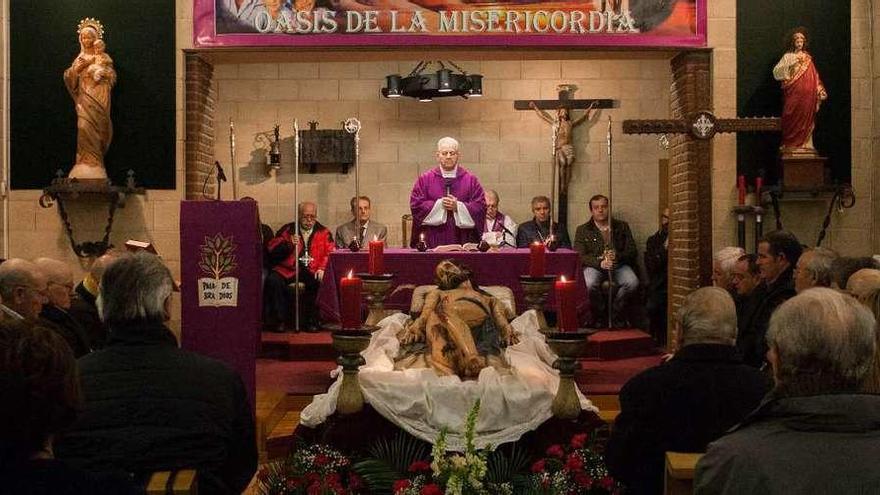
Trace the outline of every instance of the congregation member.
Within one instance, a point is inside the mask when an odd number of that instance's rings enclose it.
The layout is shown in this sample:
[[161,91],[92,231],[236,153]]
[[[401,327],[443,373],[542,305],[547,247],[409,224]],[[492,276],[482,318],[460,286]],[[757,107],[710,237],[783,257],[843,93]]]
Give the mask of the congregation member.
[[299,222],[288,223],[282,227],[268,245],[269,256],[272,261],[272,269],[267,276],[264,286],[264,324],[269,330],[276,331],[294,327],[294,302],[289,285],[295,282],[297,270],[299,272],[299,281],[303,286],[299,304],[300,314],[300,328],[294,330],[318,331],[319,327],[319,316],[315,301],[331,252],[336,248],[330,230],[317,221],[317,205],[312,202],[302,202],[298,208]]
[[47,279],[34,263],[20,258],[11,258],[0,264],[0,296],[12,319],[27,320],[34,322],[38,320],[44,304],[48,301],[47,292]]
[[[854,294],[857,300],[865,306],[874,316],[876,321],[880,321],[880,271],[875,271],[875,273],[869,275],[869,279],[864,280],[864,284],[858,294]],[[865,378],[862,390],[866,393],[873,394],[880,394],[880,326],[878,326],[874,363],[871,370]],[[862,270],[852,277],[853,279],[857,275],[866,270]]]
[[41,319],[47,321],[52,324],[51,328],[63,336],[70,346],[76,359],[92,351],[90,342],[85,330],[69,312],[71,304],[74,287],[72,270],[64,263],[58,260],[47,258],[38,258],[33,262],[47,278],[47,301],[43,306],[40,315]]
[[743,363],[734,345],[737,331],[734,302],[727,291],[716,287],[704,287],[693,292],[686,297],[678,313],[675,330],[681,347],[669,361],[641,372],[626,383],[619,393],[621,412],[617,417],[606,450],[606,460],[612,476],[625,484],[629,494],[657,494],[663,492],[666,451],[689,452],[703,452],[709,443],[723,435],[725,431],[742,420],[758,405],[771,385],[761,372]]
[[98,306],[110,332],[106,347],[79,359],[79,374],[85,400],[80,416],[57,441],[56,455],[74,466],[94,472],[122,470],[143,477],[154,471],[190,468],[197,470],[200,493],[241,493],[255,472],[257,459],[254,422],[243,383],[239,376],[226,365],[213,359],[179,349],[175,337],[167,327],[173,283],[171,273],[157,256],[144,252],[122,255],[105,270],[101,281]]
[[60,335],[31,321],[15,321],[7,319],[0,324],[0,433],[0,494],[54,495],[58,494],[81,495],[128,494],[138,493],[130,479],[120,472],[104,476],[95,475],[73,467],[54,457],[54,438],[73,422],[82,402],[82,395],[77,378],[76,362],[70,348]]
[[117,257],[117,253],[111,250],[98,257],[92,264],[91,268],[82,281],[77,284],[74,290],[74,296],[71,301],[71,305],[68,311],[72,317],[76,320],[85,331],[92,349],[100,349],[105,345],[107,338],[107,331],[105,325],[100,319],[96,303],[101,278],[105,269]]
[[876,322],[871,313],[853,298],[827,288],[814,288],[805,291],[782,304],[773,315],[767,337],[769,346],[768,359],[772,369],[775,386],[758,408],[728,434],[709,445],[706,455],[696,465],[694,493],[707,495],[764,494],[857,494],[880,493],[880,470],[876,467],[880,454],[880,396],[860,393],[864,380],[873,365],[876,342]]
[[476,222],[485,215],[485,200],[484,191],[478,178],[459,164],[460,152],[458,141],[450,137],[444,137],[438,141],[435,155],[438,165],[421,174],[414,184],[410,197],[410,205],[413,223],[411,247],[416,247],[422,236],[429,248],[450,244],[461,244],[477,241],[479,237]]
[[712,282],[715,287],[720,287],[728,291],[734,297],[736,292],[731,279],[733,268],[739,258],[746,254],[742,247],[729,246],[721,249],[713,255],[713,261]]
[[813,287],[831,287],[833,276],[832,270],[834,262],[838,257],[837,253],[830,249],[819,247],[805,249],[798,260],[794,270],[794,279],[795,289],[797,293]]
[[752,319],[751,315],[755,312],[760,301],[755,295],[755,289],[761,281],[759,268],[757,264],[757,254],[745,254],[738,259],[734,265],[731,277],[731,282],[736,292],[734,299],[736,307],[737,321],[737,347],[741,355],[745,355],[745,345],[750,342],[743,336],[747,333],[745,327]]
[[500,198],[497,192],[493,190],[486,190],[485,194],[486,212],[480,229],[481,235],[481,239],[493,246],[502,246],[516,247],[517,224],[507,215],[503,213],[499,210]]
[[874,269],[867,268],[857,271],[848,278],[846,294],[847,293],[861,302],[865,302],[875,290],[880,289],[880,270]]
[[636,293],[639,281],[632,267],[636,266],[638,253],[630,228],[627,222],[609,217],[609,202],[606,196],[599,194],[589,199],[591,218],[577,228],[575,238],[575,249],[579,254],[584,268],[583,273],[591,306],[592,320],[588,326],[596,328],[605,326],[601,320],[607,313],[607,307],[601,289],[601,283],[608,279],[610,271],[613,275],[612,283],[618,287],[612,303],[613,317],[616,321],[608,322],[611,327],[624,328],[629,325],[623,311],[630,297]]
[[862,269],[880,269],[880,263],[872,257],[854,257],[840,256],[834,260],[832,266],[833,278],[831,287],[837,289],[843,290],[847,289],[847,284],[851,275]]
[[[537,196],[531,199],[531,208],[533,215],[533,219],[519,225],[516,238],[516,244],[518,248],[525,248],[534,242],[549,243],[551,239],[551,202],[549,198],[545,196]],[[553,226],[552,233],[559,247],[571,249],[572,245],[566,227],[553,221]]]
[[774,310],[785,301],[795,295],[793,270],[802,252],[802,246],[796,237],[790,232],[779,230],[767,234],[758,244],[757,263],[760,272],[761,282],[755,289],[752,297],[756,300],[753,310],[744,314],[745,319],[742,323],[739,346],[742,351],[745,362],[759,368],[764,366],[767,349],[765,338],[769,321]]
[[647,239],[644,256],[645,266],[648,278],[646,309],[648,314],[650,329],[650,333],[658,344],[665,345],[667,332],[668,266],[668,246],[669,208],[665,208],[661,215],[661,222],[659,230]]
[[352,220],[338,226],[335,233],[336,247],[341,249],[345,248],[349,248],[352,242],[356,242],[360,249],[364,249],[370,240],[386,240],[387,236],[387,227],[380,223],[371,220],[371,199],[365,195],[358,198],[352,197],[350,204],[351,206]]

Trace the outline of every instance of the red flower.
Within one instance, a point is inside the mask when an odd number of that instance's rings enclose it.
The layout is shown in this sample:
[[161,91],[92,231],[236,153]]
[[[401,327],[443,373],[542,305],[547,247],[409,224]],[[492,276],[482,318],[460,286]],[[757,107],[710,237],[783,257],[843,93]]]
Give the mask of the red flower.
[[573,436],[571,440],[571,447],[577,449],[583,448],[585,446],[588,436],[586,433],[581,433]]
[[432,483],[424,486],[420,491],[420,495],[443,495],[443,491],[441,489],[437,484]]
[[565,470],[577,472],[583,470],[583,463],[579,456],[574,454],[570,454],[567,459],[566,463],[564,467]]
[[590,488],[593,484],[593,480],[590,476],[582,472],[578,472],[580,473],[576,473],[574,478],[575,482],[579,487]]
[[563,458],[565,454],[563,449],[559,444],[554,444],[547,449],[546,454],[549,456],[560,458]]
[[408,489],[411,485],[411,481],[408,479],[401,479],[394,482],[393,487],[393,491],[395,494],[403,491]]
[[607,490],[609,490],[614,486],[614,482],[613,478],[609,476],[606,476],[601,479],[599,483],[601,487]]
[[320,483],[321,477],[319,474],[314,472],[311,472],[306,474],[305,478],[307,483],[309,484]]
[[317,466],[324,466],[330,463],[331,460],[330,457],[324,454],[317,454],[314,459],[314,464]]
[[349,487],[353,493],[363,489],[365,486],[364,480],[357,474],[352,472],[353,473],[349,473]]
[[531,471],[534,473],[541,473],[545,471],[546,467],[546,463],[544,459],[535,462],[531,467]]
[[334,488],[342,488],[341,480],[341,476],[337,473],[329,473],[326,478],[326,483],[329,487]]
[[431,465],[428,461],[419,460],[414,462],[409,466],[408,471],[411,473],[416,473],[424,471],[431,471]]
[[302,484],[303,480],[301,477],[293,477],[289,479],[287,479],[285,484],[287,488],[290,492],[295,490]]
[[310,484],[307,489],[307,495],[321,495],[322,493],[322,488],[320,483],[319,482],[315,482],[315,483]]

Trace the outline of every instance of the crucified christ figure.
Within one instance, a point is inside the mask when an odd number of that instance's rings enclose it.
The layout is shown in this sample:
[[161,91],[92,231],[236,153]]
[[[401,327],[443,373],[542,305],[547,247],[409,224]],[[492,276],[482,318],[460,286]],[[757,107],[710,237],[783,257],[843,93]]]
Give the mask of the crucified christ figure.
[[596,109],[597,103],[593,102],[583,115],[572,121],[568,107],[561,106],[557,109],[555,118],[545,111],[539,108],[533,100],[529,105],[542,119],[553,126],[558,126],[555,155],[559,173],[559,189],[561,194],[566,194],[571,172],[571,167],[576,160],[573,144],[573,129],[588,119],[592,110]]

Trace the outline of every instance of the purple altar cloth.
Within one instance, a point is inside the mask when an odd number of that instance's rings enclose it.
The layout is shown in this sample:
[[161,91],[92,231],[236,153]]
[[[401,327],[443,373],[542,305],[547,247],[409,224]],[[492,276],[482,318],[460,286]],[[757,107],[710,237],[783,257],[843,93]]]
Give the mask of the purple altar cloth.
[[[516,298],[517,312],[523,312],[526,308],[519,276],[528,273],[529,249],[507,249],[494,252],[418,252],[412,249],[386,248],[384,254],[384,270],[395,275],[391,290],[401,285],[417,285],[433,284],[435,266],[443,259],[452,258],[463,262],[473,270],[475,279],[480,286],[500,285],[511,288]],[[332,253],[316,300],[324,322],[338,322],[340,313],[339,294],[339,279],[352,270],[356,273],[367,271],[368,256],[366,252],[355,253],[345,250],[337,250]],[[578,318],[583,323],[588,315],[589,305],[579,256],[574,250],[560,249],[555,252],[546,252],[546,275],[563,275],[570,280],[573,276],[578,282]],[[385,308],[409,312],[412,290],[401,290],[386,300]],[[552,289],[545,310],[555,310],[555,295]]]

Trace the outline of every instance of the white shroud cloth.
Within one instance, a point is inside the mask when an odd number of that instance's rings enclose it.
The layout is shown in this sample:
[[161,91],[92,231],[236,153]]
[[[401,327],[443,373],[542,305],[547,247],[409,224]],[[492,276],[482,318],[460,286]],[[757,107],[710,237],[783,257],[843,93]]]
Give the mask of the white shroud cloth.
[[[506,349],[505,356],[512,368],[509,372],[489,367],[482,370],[477,380],[462,380],[456,376],[439,376],[430,368],[394,371],[394,360],[400,346],[396,335],[410,319],[407,315],[396,313],[382,320],[368,347],[362,354],[367,363],[360,368],[359,379],[365,400],[384,417],[418,438],[433,443],[442,428],[448,428],[448,450],[464,451],[464,421],[475,400],[481,398],[481,408],[476,430],[476,447],[484,448],[518,440],[523,434],[536,428],[552,416],[551,405],[559,384],[558,371],[551,367],[557,356],[550,350],[538,328],[535,312],[531,310],[510,322],[520,339],[519,343]],[[317,426],[334,412],[342,379],[341,366],[331,373],[337,378],[326,394],[317,395],[301,413],[300,423],[308,427]],[[597,408],[577,390],[582,409],[598,412]]]

